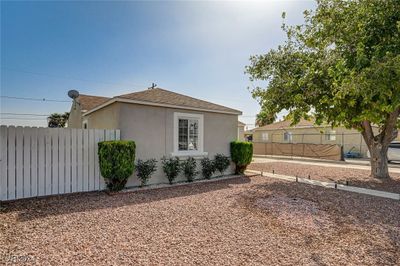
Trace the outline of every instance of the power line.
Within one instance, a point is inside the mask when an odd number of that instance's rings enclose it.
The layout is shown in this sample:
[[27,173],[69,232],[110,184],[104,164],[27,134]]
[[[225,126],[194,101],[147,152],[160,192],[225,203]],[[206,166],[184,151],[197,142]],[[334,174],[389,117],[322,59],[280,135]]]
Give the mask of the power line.
[[3,96],[2,94],[1,98],[10,99],[21,100],[38,101],[56,102],[66,102],[70,103],[72,101],[60,100],[51,99],[41,98],[34,98],[24,97],[8,96]]
[[5,112],[1,112],[0,114],[3,115],[13,115],[28,116],[46,116],[46,117],[50,115],[48,114],[36,114],[20,113],[13,113]]
[[18,118],[6,117],[1,117],[0,120],[23,120],[28,121],[32,120],[43,121],[48,119],[46,118],[24,118],[16,117]]
[[44,73],[31,71],[19,69],[12,68],[6,67],[0,67],[3,69],[10,71],[24,73],[28,74],[45,76],[53,78],[65,79],[72,80],[76,80],[80,81],[96,83],[100,84],[117,85],[129,86],[140,87],[146,87],[146,85],[130,84],[115,83],[113,82],[99,81],[87,79],[72,77],[57,75]]

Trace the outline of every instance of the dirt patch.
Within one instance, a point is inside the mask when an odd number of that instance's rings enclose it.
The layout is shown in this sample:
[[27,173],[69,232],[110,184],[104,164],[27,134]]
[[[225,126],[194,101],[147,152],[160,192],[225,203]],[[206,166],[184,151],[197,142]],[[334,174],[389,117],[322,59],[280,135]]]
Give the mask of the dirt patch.
[[281,196],[275,196],[273,195],[269,197],[257,199],[254,204],[259,208],[272,214],[280,222],[284,225],[299,230],[305,230],[313,234],[317,234],[321,230],[328,230],[332,224],[328,215],[324,211],[319,209],[317,204],[311,201],[295,197]]

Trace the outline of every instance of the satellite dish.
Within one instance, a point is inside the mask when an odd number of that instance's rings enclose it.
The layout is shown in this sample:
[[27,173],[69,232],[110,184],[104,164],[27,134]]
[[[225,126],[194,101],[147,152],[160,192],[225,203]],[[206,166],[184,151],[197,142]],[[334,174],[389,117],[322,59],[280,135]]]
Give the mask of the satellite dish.
[[68,96],[74,100],[79,96],[79,92],[76,90],[69,90],[68,92]]

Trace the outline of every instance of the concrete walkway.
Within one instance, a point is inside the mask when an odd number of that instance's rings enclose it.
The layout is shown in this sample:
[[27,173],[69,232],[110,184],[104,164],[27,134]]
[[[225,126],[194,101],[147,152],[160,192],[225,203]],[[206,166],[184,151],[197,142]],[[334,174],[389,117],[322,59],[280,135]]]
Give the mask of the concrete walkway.
[[[321,166],[326,167],[345,168],[349,169],[368,170],[368,171],[371,169],[369,165],[362,165],[350,163],[329,161],[329,162],[313,160],[311,161],[307,159],[303,160],[304,159],[289,159],[273,158],[259,157],[257,156],[253,158],[253,163],[265,163],[280,162],[291,163],[307,165]],[[389,163],[389,172],[394,173],[400,173],[400,168],[398,167],[392,167]]]

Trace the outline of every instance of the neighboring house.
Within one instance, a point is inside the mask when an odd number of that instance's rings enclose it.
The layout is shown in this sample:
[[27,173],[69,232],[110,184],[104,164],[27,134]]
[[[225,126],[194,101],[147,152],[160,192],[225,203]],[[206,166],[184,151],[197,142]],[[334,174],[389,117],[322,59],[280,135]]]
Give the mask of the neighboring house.
[[244,132],[245,141],[247,141],[252,142],[253,140],[253,134],[255,129],[251,129]]
[[[291,121],[286,120],[253,129],[253,142],[296,143],[328,144],[338,144],[343,146],[343,152],[346,153],[350,151],[359,153],[365,157],[368,149],[361,134],[357,130],[351,129],[347,129],[343,127],[337,127],[333,128],[327,125],[315,125],[313,121],[302,120],[297,124],[290,127]],[[378,128],[374,126],[373,130],[377,133]]]
[[[168,182],[161,168],[160,159],[164,156],[168,157],[175,156],[182,158],[190,156],[200,159],[207,156],[213,158],[218,152],[230,156],[230,142],[237,139],[238,133],[238,116],[243,113],[237,110],[162,89],[155,88],[109,98],[86,95],[80,95],[74,102],[71,108],[69,127],[78,128],[121,129],[121,139],[127,139],[136,141],[136,159],[147,159],[154,158],[158,160],[158,169],[149,183],[159,183]],[[130,178],[128,186],[140,184],[137,178]],[[180,179],[184,179],[181,174]]]
[[240,121],[238,121],[238,133],[237,140],[241,141],[245,141],[245,137],[244,133],[246,124]]

